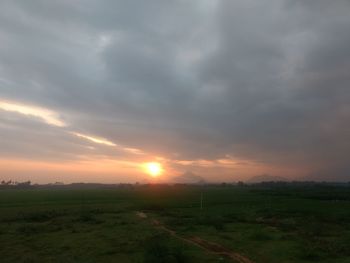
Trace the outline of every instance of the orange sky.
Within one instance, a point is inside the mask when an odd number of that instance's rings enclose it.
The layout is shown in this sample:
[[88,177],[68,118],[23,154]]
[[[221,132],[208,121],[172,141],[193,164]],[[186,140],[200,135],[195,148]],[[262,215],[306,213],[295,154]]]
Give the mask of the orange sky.
[[[59,114],[51,110],[42,107],[25,104],[18,102],[0,100],[0,110],[19,116],[23,116],[29,120],[37,118],[48,126],[57,129],[59,135],[64,135],[84,145],[72,160],[56,160],[32,158],[6,158],[0,159],[0,168],[2,172],[2,179],[20,181],[30,180],[34,183],[43,183],[62,182],[66,183],[79,182],[96,182],[109,183],[132,182],[146,182],[155,180],[145,169],[144,164],[148,162],[156,162],[161,165],[163,172],[155,181],[160,182],[172,182],[175,177],[190,171],[201,176],[204,180],[212,182],[245,180],[262,172],[276,174],[282,173],[286,176],[293,176],[294,171],[284,168],[270,167],[266,164],[245,160],[235,159],[228,155],[224,158],[212,160],[199,159],[185,160],[172,159],[161,157],[137,148],[120,144],[99,136],[77,132],[61,119]],[[123,156],[117,157],[113,156],[114,149],[121,152]]]
[[[292,178],[298,171],[292,171],[281,168],[282,169],[271,168],[257,164],[226,164],[222,166],[219,164],[222,160],[218,162],[204,161],[195,161],[201,164],[192,165],[192,161],[175,161],[176,168],[174,168],[174,164],[168,161],[159,162],[163,168],[162,174],[155,180],[144,167],[145,162],[120,161],[116,160],[97,160],[81,161],[59,162],[49,162],[29,160],[7,159],[2,159],[0,162],[0,168],[3,175],[1,179],[5,180],[24,181],[30,180],[34,183],[49,183],[58,182],[71,183],[78,182],[111,183],[125,183],[129,182],[133,183],[138,182],[143,183],[155,181],[168,183],[174,182],[173,178],[180,175],[186,171],[194,171],[194,173],[199,175],[209,182],[234,182],[240,180],[245,180],[260,173],[262,170],[272,174],[283,174],[288,178]],[[179,171],[178,163],[185,163]]]

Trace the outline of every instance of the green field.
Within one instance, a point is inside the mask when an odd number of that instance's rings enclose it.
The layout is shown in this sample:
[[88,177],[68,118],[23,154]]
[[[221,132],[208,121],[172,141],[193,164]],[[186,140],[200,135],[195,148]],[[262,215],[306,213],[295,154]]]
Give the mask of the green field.
[[[82,189],[4,189],[0,190],[0,262],[144,262],[235,262],[233,260],[185,240],[196,238],[217,244],[254,262],[280,263],[285,262],[350,262],[350,186],[317,185],[233,186],[228,185],[212,186],[167,186],[147,185],[130,187],[104,189],[100,188]],[[203,209],[200,208],[201,193],[203,196]],[[147,218],[139,217],[141,211]],[[167,229],[175,232],[171,234]]]

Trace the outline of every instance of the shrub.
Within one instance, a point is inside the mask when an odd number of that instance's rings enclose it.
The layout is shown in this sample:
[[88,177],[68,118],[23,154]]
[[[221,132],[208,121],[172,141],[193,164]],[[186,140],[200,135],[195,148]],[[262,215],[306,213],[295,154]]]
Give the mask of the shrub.
[[170,239],[167,235],[163,234],[159,234],[154,236],[149,239],[145,248],[144,258],[143,262],[146,263],[185,263],[189,262],[189,258],[182,247],[177,244],[172,243]]

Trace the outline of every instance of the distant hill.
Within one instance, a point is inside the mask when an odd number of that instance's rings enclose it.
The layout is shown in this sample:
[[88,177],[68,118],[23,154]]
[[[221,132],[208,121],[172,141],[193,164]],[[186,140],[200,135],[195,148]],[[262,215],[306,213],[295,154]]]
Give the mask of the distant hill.
[[280,176],[276,176],[265,174],[261,175],[255,176],[246,181],[248,182],[246,183],[253,183],[270,182],[285,182],[289,181],[285,178]]
[[205,181],[202,177],[195,174],[192,172],[188,171],[183,174],[179,176],[175,177],[174,177],[172,181],[175,183],[188,184],[200,184],[205,183]]

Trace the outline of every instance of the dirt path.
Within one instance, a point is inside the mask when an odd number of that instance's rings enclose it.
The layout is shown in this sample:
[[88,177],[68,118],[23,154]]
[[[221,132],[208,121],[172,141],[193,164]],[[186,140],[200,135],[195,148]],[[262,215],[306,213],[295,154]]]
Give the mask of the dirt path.
[[[162,224],[157,220],[152,219],[150,222],[153,226],[166,232],[172,236],[187,243],[194,245],[201,248],[207,252],[210,253],[226,257],[231,259],[235,262],[242,263],[255,263],[243,255],[236,252],[230,250],[226,248],[219,244],[205,240],[197,236],[189,237],[188,238],[180,236],[173,230],[168,228]],[[142,219],[148,219],[147,215],[143,212],[136,212],[137,216]]]

